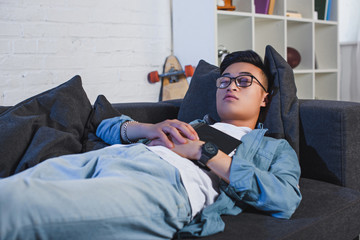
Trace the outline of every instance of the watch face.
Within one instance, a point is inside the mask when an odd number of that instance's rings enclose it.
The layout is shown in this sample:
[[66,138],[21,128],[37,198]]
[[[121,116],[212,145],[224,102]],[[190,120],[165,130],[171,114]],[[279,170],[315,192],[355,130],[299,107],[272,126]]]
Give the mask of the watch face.
[[214,144],[210,143],[206,143],[204,147],[205,147],[206,151],[211,154],[216,154],[218,150],[216,146]]

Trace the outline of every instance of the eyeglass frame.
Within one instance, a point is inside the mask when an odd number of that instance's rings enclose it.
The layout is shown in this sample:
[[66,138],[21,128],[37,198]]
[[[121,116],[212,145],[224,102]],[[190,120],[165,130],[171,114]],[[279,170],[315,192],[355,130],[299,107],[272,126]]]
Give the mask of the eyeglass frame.
[[[266,93],[267,91],[263,85],[261,83],[256,77],[249,73],[244,73],[246,74],[242,74],[235,77],[227,76],[220,76],[220,77],[216,79],[216,84],[217,88],[224,89],[231,85],[231,84],[234,80],[236,86],[239,88],[246,88],[251,86],[253,82],[253,80],[254,78]],[[236,79],[243,76],[247,76],[251,77],[251,81],[249,85],[245,87],[241,86],[238,86]],[[226,87],[220,88],[220,86],[218,86],[218,80],[224,77],[229,78],[230,80],[229,84]]]

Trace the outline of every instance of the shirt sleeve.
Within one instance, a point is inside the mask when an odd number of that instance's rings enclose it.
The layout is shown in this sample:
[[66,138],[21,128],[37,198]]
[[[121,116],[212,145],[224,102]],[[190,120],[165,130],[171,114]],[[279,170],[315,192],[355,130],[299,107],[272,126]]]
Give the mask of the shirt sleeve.
[[121,144],[121,132],[120,134],[121,126],[125,121],[130,121],[134,120],[124,114],[120,116],[103,120],[99,125],[96,131],[96,135],[100,138],[105,142],[111,145],[116,144]]
[[236,200],[243,202],[269,214],[275,217],[289,219],[300,203],[302,197],[298,186],[300,175],[300,168],[296,153],[285,140],[277,140],[273,139],[272,143],[266,143],[275,149],[270,152],[260,148],[252,159],[245,159],[246,154],[236,153],[233,158],[230,170],[230,184],[222,188],[225,192]]

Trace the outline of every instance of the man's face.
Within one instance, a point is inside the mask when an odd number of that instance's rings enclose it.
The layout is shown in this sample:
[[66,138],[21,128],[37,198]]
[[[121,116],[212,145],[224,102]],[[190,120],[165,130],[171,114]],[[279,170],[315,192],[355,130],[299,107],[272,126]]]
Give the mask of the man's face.
[[[247,87],[237,87],[234,81],[227,87],[223,89],[218,88],[216,96],[217,111],[222,121],[232,123],[238,125],[248,126],[254,128],[260,112],[260,107],[265,107],[267,94],[254,78],[251,86]],[[249,73],[258,79],[262,85],[265,85],[265,81],[261,69],[251,64],[243,62],[235,63],[226,68],[222,75],[223,76],[236,77],[245,73]]]

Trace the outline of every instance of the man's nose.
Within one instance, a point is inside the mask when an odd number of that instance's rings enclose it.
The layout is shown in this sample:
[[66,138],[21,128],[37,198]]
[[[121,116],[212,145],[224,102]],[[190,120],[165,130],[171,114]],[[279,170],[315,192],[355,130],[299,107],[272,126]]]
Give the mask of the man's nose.
[[237,91],[238,90],[238,86],[237,88],[235,81],[231,81],[230,85],[227,87],[227,91],[234,90],[232,91]]

